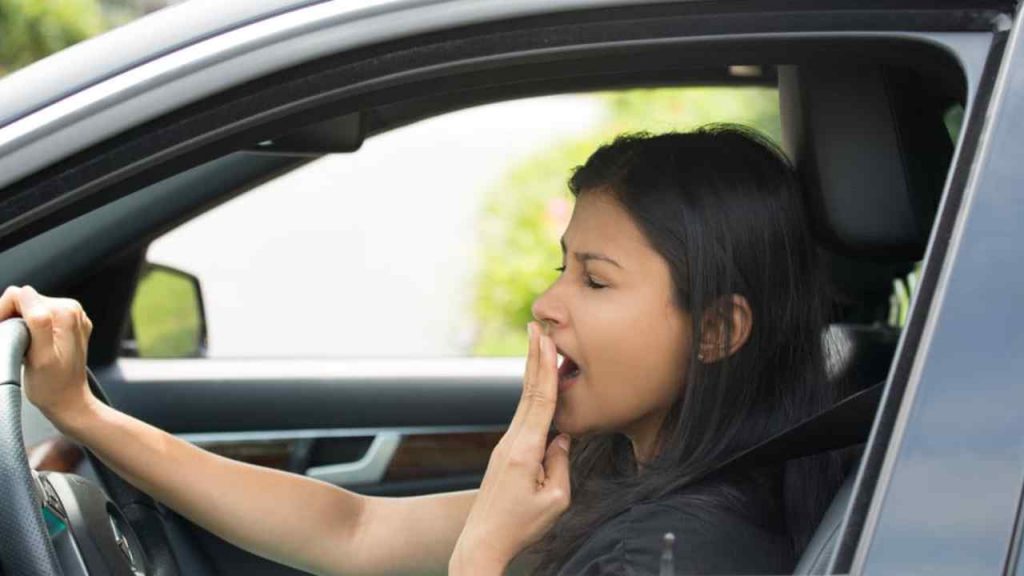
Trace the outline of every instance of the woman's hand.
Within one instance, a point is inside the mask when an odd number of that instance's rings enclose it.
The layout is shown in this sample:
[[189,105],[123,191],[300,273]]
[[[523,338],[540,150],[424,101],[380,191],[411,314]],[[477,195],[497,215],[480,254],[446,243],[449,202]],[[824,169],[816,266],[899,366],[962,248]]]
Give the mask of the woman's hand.
[[0,295],[0,322],[19,315],[25,320],[30,333],[31,340],[24,362],[24,390],[27,398],[60,429],[63,422],[75,416],[94,398],[89,390],[86,374],[87,344],[92,331],[92,323],[78,302],[73,299],[44,297],[29,286],[19,287],[10,286]]
[[493,451],[482,483],[450,561],[449,574],[455,576],[466,575],[483,576],[501,574],[510,561],[522,550],[545,534],[570,503],[569,436],[560,434],[547,446],[547,437],[554,413],[557,399],[557,356],[553,340],[539,332],[532,321],[529,326],[530,342],[522,396],[509,428]]

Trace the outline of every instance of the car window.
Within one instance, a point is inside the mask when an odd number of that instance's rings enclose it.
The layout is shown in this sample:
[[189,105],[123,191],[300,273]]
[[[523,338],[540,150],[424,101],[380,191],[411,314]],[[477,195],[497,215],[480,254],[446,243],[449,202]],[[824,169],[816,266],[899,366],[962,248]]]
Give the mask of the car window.
[[[533,298],[556,277],[560,258],[559,239],[571,212],[571,198],[566,185],[572,167],[581,163],[594,148],[621,132],[683,130],[710,122],[735,122],[753,126],[777,141],[780,134],[777,90],[759,87],[690,87],[624,90],[530,98],[476,107],[426,120],[368,139],[356,153],[324,156],[221,205],[165,234],[148,247],[148,266],[138,287],[123,354],[127,356],[236,358],[271,357],[419,357],[515,356],[525,354],[523,334]],[[202,302],[170,304],[167,299],[200,297]],[[182,288],[191,276],[199,287],[193,294]],[[202,321],[182,310],[203,308]]]

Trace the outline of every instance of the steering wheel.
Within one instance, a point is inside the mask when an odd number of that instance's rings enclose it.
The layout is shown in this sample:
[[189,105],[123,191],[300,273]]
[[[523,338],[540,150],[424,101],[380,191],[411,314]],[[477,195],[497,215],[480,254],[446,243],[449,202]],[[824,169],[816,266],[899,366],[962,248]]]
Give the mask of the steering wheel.
[[[113,500],[95,483],[78,475],[52,472],[35,473],[28,464],[21,424],[21,368],[30,340],[29,329],[20,317],[0,322],[0,486],[4,486],[4,495],[0,500],[0,563],[8,576],[179,576],[178,563],[171,550],[168,526],[154,501],[117,476],[86,449],[86,453]],[[91,371],[88,375],[93,392],[106,401]]]

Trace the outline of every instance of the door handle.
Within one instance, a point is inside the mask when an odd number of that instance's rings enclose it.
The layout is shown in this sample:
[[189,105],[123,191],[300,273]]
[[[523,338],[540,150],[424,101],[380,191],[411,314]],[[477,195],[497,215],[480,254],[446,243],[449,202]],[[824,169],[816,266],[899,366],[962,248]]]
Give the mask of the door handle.
[[340,486],[378,483],[383,479],[393,456],[401,442],[402,437],[399,432],[387,431],[376,435],[364,455],[354,462],[309,467],[304,474],[310,477]]

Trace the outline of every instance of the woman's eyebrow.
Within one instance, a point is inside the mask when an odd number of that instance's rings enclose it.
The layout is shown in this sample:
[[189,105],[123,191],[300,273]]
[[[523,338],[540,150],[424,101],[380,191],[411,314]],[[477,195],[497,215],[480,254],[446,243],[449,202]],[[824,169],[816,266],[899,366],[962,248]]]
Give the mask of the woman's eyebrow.
[[[605,261],[610,263],[621,269],[623,268],[620,264],[611,258],[603,254],[592,252],[574,252],[573,254],[578,261],[582,263],[591,260],[596,260]],[[565,255],[566,251],[564,237],[560,238],[560,243],[563,256]]]

